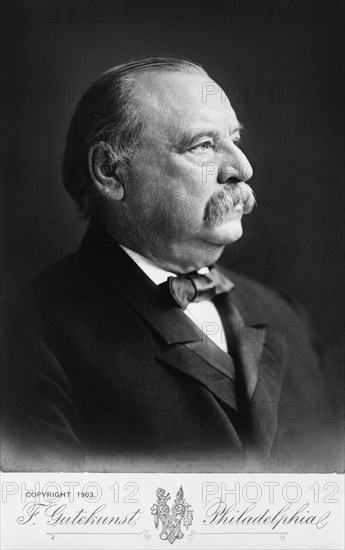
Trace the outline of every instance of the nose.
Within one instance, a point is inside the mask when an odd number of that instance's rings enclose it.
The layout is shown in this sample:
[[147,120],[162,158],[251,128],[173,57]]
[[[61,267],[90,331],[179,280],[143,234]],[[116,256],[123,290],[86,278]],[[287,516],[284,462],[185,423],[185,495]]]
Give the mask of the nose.
[[241,181],[246,182],[252,177],[253,173],[252,167],[244,153],[232,141],[224,154],[218,169],[218,183],[237,183]]

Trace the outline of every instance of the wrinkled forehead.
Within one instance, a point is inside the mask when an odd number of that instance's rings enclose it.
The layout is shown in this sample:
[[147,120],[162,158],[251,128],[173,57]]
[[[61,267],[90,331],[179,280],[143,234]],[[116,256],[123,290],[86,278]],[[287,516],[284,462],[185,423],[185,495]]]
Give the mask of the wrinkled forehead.
[[237,127],[239,123],[234,110],[221,87],[206,74],[189,73],[180,71],[176,72],[159,72],[149,71],[140,75],[136,80],[140,102],[140,110],[145,119],[147,131],[154,126],[155,130],[167,134],[173,134],[188,126],[193,127],[201,124],[221,126],[230,130]]

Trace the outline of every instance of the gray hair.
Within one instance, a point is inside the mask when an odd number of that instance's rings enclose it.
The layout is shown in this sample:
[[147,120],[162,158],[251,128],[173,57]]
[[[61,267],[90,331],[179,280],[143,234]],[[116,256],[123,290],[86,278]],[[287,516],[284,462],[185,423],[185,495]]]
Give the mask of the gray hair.
[[105,72],[88,87],[80,100],[72,117],[67,137],[63,163],[63,179],[65,188],[77,204],[84,217],[88,218],[93,212],[93,200],[94,190],[88,167],[88,154],[90,147],[101,141],[106,142],[110,147],[110,163],[121,162],[128,165],[135,147],[138,143],[144,122],[140,117],[138,105],[140,98],[135,93],[135,75],[142,71],[182,71],[197,74],[206,74],[201,66],[186,59],[170,57],[156,57],[137,60],[116,66]]

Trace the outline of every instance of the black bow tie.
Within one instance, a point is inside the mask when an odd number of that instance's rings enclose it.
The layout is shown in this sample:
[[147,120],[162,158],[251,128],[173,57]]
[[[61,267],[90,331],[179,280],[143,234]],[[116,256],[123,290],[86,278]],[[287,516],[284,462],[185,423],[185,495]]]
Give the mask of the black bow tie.
[[163,287],[168,285],[170,293],[173,298],[182,309],[186,309],[191,302],[198,302],[204,300],[210,300],[215,296],[219,294],[228,292],[235,286],[231,282],[216,269],[212,267],[207,274],[203,275],[195,271],[187,274],[174,277],[170,276],[165,284],[163,282]]

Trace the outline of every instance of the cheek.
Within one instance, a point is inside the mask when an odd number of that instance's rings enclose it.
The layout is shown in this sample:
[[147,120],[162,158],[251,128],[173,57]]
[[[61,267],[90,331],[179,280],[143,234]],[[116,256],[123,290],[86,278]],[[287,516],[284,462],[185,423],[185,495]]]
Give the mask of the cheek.
[[165,174],[169,192],[174,195],[177,202],[184,207],[184,210],[188,210],[193,217],[197,216],[200,211],[203,211],[206,203],[214,191],[214,182],[210,182],[209,178],[205,178],[205,171],[201,163],[193,163],[188,161],[182,157],[175,157],[168,159],[165,165]]
[[183,231],[183,227],[197,227],[202,223],[205,206],[212,193],[209,178],[205,181],[202,164],[192,163],[177,155],[165,155],[161,154],[155,155],[150,151],[144,156],[137,160],[135,168],[132,172],[133,188],[129,190],[132,200],[142,212],[158,225],[166,224],[168,230]]
[[181,190],[174,189],[168,186],[162,193],[156,193],[156,200],[151,206],[151,212],[153,216],[156,227],[161,231],[176,235],[182,235],[198,228],[203,218],[204,205],[198,200],[193,199]]
[[164,190],[156,195],[160,198],[158,206],[162,208],[167,218],[171,218],[171,222],[182,230],[183,227],[188,228],[198,227],[203,219],[205,207],[208,197],[203,191],[198,179],[193,179],[194,174],[183,174],[183,177],[178,178],[176,173],[174,178],[167,178],[164,183]]

